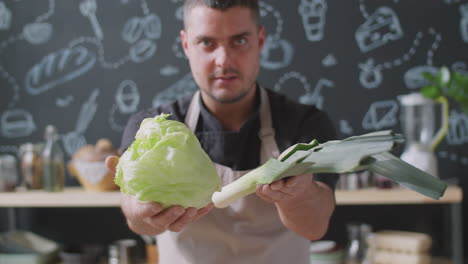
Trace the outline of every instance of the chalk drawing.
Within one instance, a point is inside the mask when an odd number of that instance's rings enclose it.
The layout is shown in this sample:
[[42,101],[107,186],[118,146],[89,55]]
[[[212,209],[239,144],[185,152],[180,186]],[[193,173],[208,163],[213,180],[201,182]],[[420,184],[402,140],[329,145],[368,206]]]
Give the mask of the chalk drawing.
[[[290,65],[293,59],[294,49],[292,45],[289,41],[282,39],[278,40],[271,36],[267,36],[264,45],[263,49],[261,53],[261,57],[260,62],[262,67],[270,70],[274,70],[286,67]],[[274,58],[273,54],[277,55],[280,54],[279,58]]]
[[407,88],[412,89],[418,89],[423,86],[429,84],[429,82],[421,75],[424,73],[429,73],[434,75],[438,73],[438,68],[433,66],[425,65],[421,65],[423,66],[416,66],[408,70],[404,75],[404,81]]
[[69,48],[73,48],[84,43],[87,43],[95,45],[98,49],[98,60],[102,68],[109,69],[117,69],[127,63],[131,61],[130,56],[129,54],[126,54],[119,59],[117,59],[113,62],[110,62],[105,59],[104,49],[103,45],[97,38],[93,37],[79,37],[79,38],[72,40],[68,45]]
[[133,44],[130,48],[129,52],[130,58],[133,62],[139,63],[147,60],[153,56],[157,49],[156,43],[155,43],[149,39],[155,40],[160,38],[162,33],[162,24],[160,18],[154,14],[150,14],[144,17],[134,17],[128,20],[124,26],[121,34],[123,39],[128,43]]
[[71,131],[61,136],[61,138],[64,149],[68,156],[72,156],[75,153],[82,147],[88,143],[82,133],[79,133],[75,131]]
[[453,71],[458,72],[462,74],[468,75],[468,68],[465,62],[459,61],[455,62],[454,62],[451,67]]
[[142,9],[143,13],[145,16],[149,15],[150,11],[147,3],[145,0],[140,0],[141,5],[140,3],[140,5]]
[[177,75],[179,72],[179,68],[175,66],[171,65],[164,65],[160,70],[160,75],[168,77],[170,76]]
[[184,5],[180,6],[176,9],[175,14],[175,18],[180,21],[183,21],[184,17],[184,6],[182,6]]
[[3,67],[4,66],[0,65],[0,78],[6,79],[9,85],[7,86],[10,87],[12,89],[13,95],[12,93],[12,98],[9,100],[8,107],[9,108],[13,107],[15,104],[19,99],[20,87],[15,78],[8,73]]
[[143,0],[140,0],[141,6],[144,16],[142,17],[133,17],[126,22],[122,30],[121,35],[123,40],[130,44],[133,44],[129,49],[128,53],[121,56],[113,61],[106,60],[105,55],[105,50],[101,39],[97,37],[80,37],[71,41],[68,45],[69,48],[85,43],[89,43],[98,47],[98,55],[97,59],[102,67],[106,69],[117,69],[129,62],[139,63],[147,60],[155,54],[157,48],[156,43],[149,43],[160,38],[162,30],[162,25],[160,19],[157,15],[150,13],[147,3]]
[[25,137],[31,135],[36,128],[36,126],[34,122],[33,117],[31,113],[23,109],[9,109],[4,112],[1,116],[0,123],[0,130],[2,135],[7,138],[14,138]]
[[60,97],[56,99],[56,105],[60,108],[64,108],[69,106],[73,103],[74,99],[74,96],[72,95],[68,95],[64,97]]
[[11,23],[12,15],[11,11],[7,8],[4,2],[0,2],[0,30],[8,30],[10,27]]
[[437,153],[438,157],[441,159],[447,160],[451,162],[456,162],[460,164],[460,165],[467,166],[468,164],[468,157],[464,156],[460,156],[456,153],[447,151],[441,151]]
[[76,123],[75,130],[67,133],[62,136],[62,140],[65,150],[69,155],[73,155],[80,148],[86,144],[86,140],[83,135],[89,126],[90,123],[94,117],[97,110],[98,105],[96,101],[99,94],[99,89],[95,89],[91,94],[89,98],[82,106]]
[[466,166],[467,164],[468,166],[468,157],[462,157],[461,160],[461,164]]
[[199,89],[193,78],[190,72],[184,76],[184,77],[173,84],[158,94],[153,98],[152,105],[153,107],[157,107],[160,105],[170,103],[175,101],[179,98],[193,94],[193,93]]
[[154,42],[147,39],[144,39],[140,40],[130,48],[130,59],[136,63],[140,63],[145,61],[151,58],[155,53],[157,49],[157,47],[155,43]]
[[398,122],[397,116],[398,108],[399,107],[397,102],[393,100],[385,100],[383,101],[378,101],[371,104],[368,111],[365,115],[362,122],[362,128],[369,130],[380,130],[384,128],[388,128],[393,126],[397,124]]
[[78,46],[71,48],[65,48],[46,56],[29,70],[26,76],[24,84],[26,90],[29,94],[34,95],[40,94],[69,81],[75,79],[89,71],[95,64],[96,60],[95,54],[83,46]]
[[364,63],[359,64],[359,67],[361,70],[359,78],[361,84],[364,88],[371,89],[378,87],[382,82],[383,78],[382,73],[380,68],[376,67],[375,63],[373,59],[369,59]]
[[36,22],[34,23],[30,23],[25,25],[23,29],[23,34],[25,39],[32,44],[36,45],[45,43],[50,40],[50,39],[52,35],[52,25],[49,23],[44,22],[40,23],[41,22]]
[[131,44],[136,42],[140,39],[144,37],[151,39],[158,39],[161,37],[162,29],[162,24],[160,19],[156,14],[151,14],[145,17],[133,17],[128,20],[125,24],[122,30],[122,39]]
[[279,92],[284,89],[283,94],[286,88],[283,88],[285,83],[290,80],[296,80],[301,83],[301,87],[305,92],[298,97],[298,101],[303,104],[313,105],[320,109],[323,109],[324,98],[321,94],[322,88],[326,86],[329,87],[334,87],[334,83],[332,81],[325,79],[320,79],[317,83],[313,91],[312,92],[311,86],[306,77],[302,74],[298,72],[292,71],[294,72],[289,72],[283,75],[274,86],[274,90]]
[[187,59],[187,58],[182,48],[181,41],[180,35],[179,37],[178,35],[175,39],[174,43],[172,45],[172,50],[174,54],[177,58],[183,59]]
[[158,39],[161,37],[162,31],[162,24],[160,19],[160,17],[154,14],[150,14],[143,18],[144,30],[145,36],[150,39]]
[[96,15],[97,9],[97,4],[96,0],[82,0],[79,7],[82,15],[89,19],[95,35],[98,39],[103,40],[104,38],[103,32]]
[[449,120],[449,129],[445,138],[448,145],[462,145],[468,142],[468,116],[462,113],[460,113],[454,110],[451,110]]
[[[382,72],[384,70],[392,69],[392,68],[400,66],[409,61],[416,53],[417,49],[421,44],[421,40],[425,34],[421,31],[416,34],[411,47],[406,53],[392,61],[389,61],[378,64],[376,64],[372,58],[368,59],[365,63],[358,64],[360,69],[361,67],[360,80],[362,86],[368,89],[372,89],[377,87],[381,84],[383,79]],[[441,35],[434,30],[433,28],[429,28],[427,34],[432,35],[434,39],[434,41],[428,50],[426,60],[427,65],[432,65],[432,61],[435,51],[440,47],[440,43],[442,39]]]
[[321,93],[322,88],[325,87],[334,87],[334,83],[332,81],[325,79],[320,79],[317,83],[315,87],[313,92],[309,90],[304,94],[299,97],[298,101],[303,104],[314,105],[319,109],[323,109],[324,99],[324,98]]
[[49,4],[48,11],[45,13],[41,15],[36,18],[35,22],[43,22],[52,17],[55,12],[55,0],[49,0]]
[[[54,14],[55,6],[55,0],[49,0],[49,7],[46,13],[39,16],[35,19],[35,23],[31,23],[27,24],[23,27],[23,31],[19,34],[11,36],[0,42],[0,55],[10,45],[14,46],[19,41],[26,40],[33,44],[42,44],[50,39],[52,32],[51,27],[49,23],[43,23],[43,21],[49,18]],[[12,98],[8,102],[8,108],[13,108],[19,99],[20,87],[16,78],[12,75],[0,64],[0,78],[4,79],[8,82],[8,86],[13,90]],[[8,23],[8,27],[10,26],[11,18],[11,11],[5,6],[3,0],[0,4],[0,29]]]
[[120,112],[125,114],[132,113],[136,112],[140,101],[140,96],[137,85],[134,81],[130,80],[125,80],[120,83],[115,96],[115,100],[118,108]]
[[461,5],[459,9],[461,14],[460,28],[461,36],[464,42],[468,43],[468,3],[466,4]]
[[283,92],[281,93],[286,94],[286,91],[281,91],[286,89],[287,88],[282,89],[285,84],[285,83],[291,80],[294,80],[299,81],[301,87],[306,93],[311,90],[311,86],[309,82],[306,77],[301,73],[294,71],[290,72],[288,72],[281,76],[277,82],[274,86],[274,90],[278,92]]
[[342,134],[347,135],[353,135],[354,133],[354,131],[349,121],[345,120],[340,120],[339,123],[339,130]]
[[313,42],[322,41],[324,34],[324,30],[326,23],[326,18],[327,4],[326,0],[302,0],[298,8],[298,11],[302,18],[302,22],[307,40]]
[[124,130],[126,123],[128,120],[131,114],[124,114],[119,111],[117,104],[113,104],[109,110],[109,116],[108,121],[109,125],[112,130],[117,132],[121,132]]
[[322,60],[322,65],[325,67],[332,67],[337,65],[338,63],[338,62],[334,54],[329,54],[324,58]]
[[403,37],[403,31],[400,24],[399,19],[395,12],[391,8],[383,6],[378,8],[373,14],[369,16],[364,12],[366,20],[363,24],[359,26],[355,34],[355,38],[361,51],[365,53],[399,39]]
[[276,23],[276,26],[270,28],[274,28],[274,32],[271,35],[276,39],[280,39],[283,29],[284,20],[283,19],[279,11],[276,10],[272,5],[268,4],[264,1],[259,1],[260,15],[262,20],[266,22],[267,19],[268,21],[273,20],[275,21],[271,23]]
[[441,158],[445,159],[448,158],[449,154],[447,151],[440,151],[439,153],[438,151],[438,156]]
[[131,17],[125,24],[123,28],[121,33],[122,37],[123,40],[131,44],[132,44],[139,40],[141,37],[143,33],[144,29],[144,22],[142,18],[138,17]]
[[[272,20],[276,26],[274,32],[270,34],[267,34],[262,52],[261,53],[260,63],[262,67],[270,70],[274,70],[282,68],[289,66],[293,59],[294,49],[291,43],[287,40],[281,39],[281,34],[283,30],[283,25],[284,21],[280,13],[272,6],[268,4],[263,1],[259,1],[259,5],[261,18],[264,22]],[[275,59],[273,56],[274,53]]]

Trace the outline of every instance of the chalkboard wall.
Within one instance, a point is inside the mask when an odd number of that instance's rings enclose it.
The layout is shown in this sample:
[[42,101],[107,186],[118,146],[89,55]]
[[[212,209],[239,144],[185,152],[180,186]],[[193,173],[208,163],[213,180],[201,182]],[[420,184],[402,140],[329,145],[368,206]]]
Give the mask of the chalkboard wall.
[[[99,138],[108,137],[117,147],[128,117],[137,111],[171,101],[179,96],[192,93],[197,88],[191,76],[187,61],[180,46],[179,31],[182,27],[182,0],[149,1],[145,0],[81,1],[63,0],[3,0],[0,4],[0,153],[17,153],[21,143],[42,141],[46,124],[54,124],[58,129],[68,157],[86,143],[94,144]],[[260,83],[267,87],[281,92],[305,104],[314,104],[330,114],[342,138],[376,130],[391,129],[400,133],[400,106],[396,96],[416,91],[423,84],[420,73],[424,71],[432,72],[443,64],[458,72],[468,73],[468,0],[349,0],[343,1],[321,0],[303,0],[291,1],[271,0],[260,2],[262,23],[267,27],[267,38],[261,61]],[[450,128],[447,136],[437,150],[441,178],[455,178],[465,187],[468,168],[468,117],[453,103],[450,110]]]

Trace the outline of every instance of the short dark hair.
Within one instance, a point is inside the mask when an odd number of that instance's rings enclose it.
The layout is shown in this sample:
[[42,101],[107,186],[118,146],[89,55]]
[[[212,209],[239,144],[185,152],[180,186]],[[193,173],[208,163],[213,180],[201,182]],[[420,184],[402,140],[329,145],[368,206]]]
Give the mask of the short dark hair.
[[[246,7],[250,9],[252,14],[252,17],[257,24],[260,25],[259,18],[260,20],[260,14],[258,0],[184,0],[184,14],[188,14],[187,13],[194,7],[198,5],[204,5],[210,8],[217,9],[223,11],[233,7],[239,6]],[[184,15],[184,25],[187,29],[186,19]]]

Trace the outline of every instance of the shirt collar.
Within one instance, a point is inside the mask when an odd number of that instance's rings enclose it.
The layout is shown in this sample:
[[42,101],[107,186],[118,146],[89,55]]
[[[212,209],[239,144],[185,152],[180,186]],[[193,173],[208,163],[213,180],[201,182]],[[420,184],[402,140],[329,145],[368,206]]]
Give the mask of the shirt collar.
[[[199,126],[202,120],[202,131],[208,132],[209,131],[223,131],[222,125],[218,119],[213,115],[209,112],[204,103],[200,95],[200,113]],[[260,100],[260,89],[258,83],[256,86],[256,93],[255,110],[244,123],[241,128],[241,131],[255,122],[258,121],[259,116]]]

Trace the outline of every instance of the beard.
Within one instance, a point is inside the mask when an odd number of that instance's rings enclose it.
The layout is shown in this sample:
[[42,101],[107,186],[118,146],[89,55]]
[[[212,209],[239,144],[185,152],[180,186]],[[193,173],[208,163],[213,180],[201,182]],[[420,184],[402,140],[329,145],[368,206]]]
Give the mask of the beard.
[[[237,94],[231,97],[227,98],[217,94],[215,89],[202,89],[211,99],[219,103],[224,104],[229,104],[241,101],[244,98],[248,95],[251,89],[255,87],[255,82],[248,82],[247,87],[243,87],[239,89]],[[243,77],[242,74],[237,70],[233,68],[227,68],[229,69],[220,70],[216,71],[209,76],[209,80],[214,80],[219,77],[225,75],[233,74],[242,81]]]

